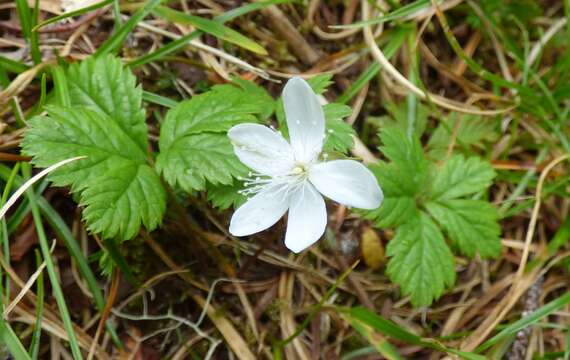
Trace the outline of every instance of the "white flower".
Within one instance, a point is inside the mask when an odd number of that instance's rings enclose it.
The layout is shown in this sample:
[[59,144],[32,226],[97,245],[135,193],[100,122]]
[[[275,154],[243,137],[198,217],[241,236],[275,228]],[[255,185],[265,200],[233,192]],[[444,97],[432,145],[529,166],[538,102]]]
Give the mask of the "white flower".
[[232,142],[235,153],[242,162],[254,171],[246,181],[245,195],[254,195],[232,215],[229,231],[235,236],[245,236],[265,230],[274,224],[289,210],[288,222],[285,239],[285,246],[294,252],[300,252],[315,243],[326,230],[327,216],[323,195],[344,205],[366,209],[374,209],[381,205],[383,194],[373,174],[361,163],[351,160],[338,160],[323,162],[319,160],[325,137],[325,120],[323,110],[316,95],[305,81],[296,77],[288,81],[283,92],[284,107],[290,136],[290,143],[285,140],[280,133],[259,124],[247,123],[236,125],[229,130],[228,135]]

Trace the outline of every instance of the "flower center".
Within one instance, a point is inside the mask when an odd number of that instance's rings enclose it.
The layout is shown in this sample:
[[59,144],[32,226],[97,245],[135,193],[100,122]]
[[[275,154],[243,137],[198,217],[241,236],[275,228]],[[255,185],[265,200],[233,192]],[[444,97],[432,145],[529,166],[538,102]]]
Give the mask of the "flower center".
[[293,176],[303,176],[303,177],[308,175],[309,166],[307,164],[301,163],[297,163],[290,173],[292,177]]
[[240,178],[240,180],[244,181],[245,188],[239,191],[243,195],[249,197],[254,195],[264,189],[273,188],[275,196],[282,196],[284,201],[292,191],[294,191],[306,181],[308,180],[309,170],[309,164],[303,163],[297,163],[289,172],[282,175],[268,176],[250,172],[247,178]]

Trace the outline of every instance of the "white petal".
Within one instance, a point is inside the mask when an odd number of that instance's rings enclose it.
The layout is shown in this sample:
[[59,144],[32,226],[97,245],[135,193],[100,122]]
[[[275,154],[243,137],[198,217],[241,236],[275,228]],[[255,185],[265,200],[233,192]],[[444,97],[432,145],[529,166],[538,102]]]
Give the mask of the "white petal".
[[287,248],[296,253],[300,252],[315,243],[321,237],[325,230],[327,221],[327,214],[324,199],[311,184],[307,183],[292,194],[285,240],[285,244]]
[[322,194],[327,197],[344,205],[365,209],[374,209],[380,206],[383,199],[383,193],[375,177],[370,170],[360,163],[352,160],[335,160],[314,165],[310,168],[309,175],[309,180],[318,190]]
[[288,81],[283,91],[284,108],[290,137],[291,144],[295,152],[296,161],[305,162],[310,162],[315,159],[321,152],[325,135],[325,120],[323,110],[316,95],[307,82],[297,76]]
[[289,203],[288,199],[276,194],[277,187],[269,185],[236,210],[233,215],[230,222],[229,232],[235,236],[247,236],[265,230],[273,225],[284,215],[287,210]]
[[233,144],[235,153],[242,163],[259,173],[266,175],[277,175],[289,172],[294,166],[294,154],[292,149],[288,142],[279,134],[267,127],[257,124],[249,123],[245,123],[234,126],[228,131],[228,135]]

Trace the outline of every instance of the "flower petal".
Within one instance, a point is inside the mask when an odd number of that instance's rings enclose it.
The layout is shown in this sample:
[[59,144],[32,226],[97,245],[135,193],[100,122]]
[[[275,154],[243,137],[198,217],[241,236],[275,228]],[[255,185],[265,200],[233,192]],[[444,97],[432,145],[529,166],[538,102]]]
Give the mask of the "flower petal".
[[289,204],[289,200],[281,196],[277,195],[278,187],[269,185],[236,210],[233,215],[230,222],[229,232],[235,236],[247,236],[264,230],[275,224],[286,212]]
[[325,230],[327,221],[327,214],[324,199],[311,184],[307,183],[292,194],[291,198],[285,242],[287,248],[296,253],[300,252],[315,243],[321,237]]
[[295,153],[296,160],[305,163],[313,161],[321,152],[325,135],[325,119],[323,110],[316,95],[307,82],[297,76],[288,81],[283,91],[284,108],[290,137],[290,141]]
[[294,167],[294,154],[290,145],[281,135],[267,127],[257,124],[249,123],[245,123],[234,126],[228,131],[228,135],[234,147],[234,152],[241,162],[257,172],[268,176],[283,174],[288,172]]
[[365,209],[374,209],[380,206],[383,199],[383,193],[374,175],[363,165],[357,161],[349,160],[335,160],[314,165],[310,168],[309,175],[309,180],[317,189],[323,195],[333,200],[345,205]]

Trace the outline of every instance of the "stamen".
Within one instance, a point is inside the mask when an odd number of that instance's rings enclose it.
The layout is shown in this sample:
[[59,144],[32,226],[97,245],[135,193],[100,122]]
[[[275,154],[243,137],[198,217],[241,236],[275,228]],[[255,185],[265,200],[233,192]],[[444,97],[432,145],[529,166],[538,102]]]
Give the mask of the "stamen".
[[254,196],[263,190],[267,190],[270,196],[278,197],[278,201],[286,201],[291,193],[294,191],[307,180],[308,169],[306,165],[301,164],[291,169],[291,171],[282,175],[268,176],[262,174],[250,172],[248,173],[248,177],[239,177],[238,179],[244,182],[245,189],[239,190],[239,194],[249,197]]

